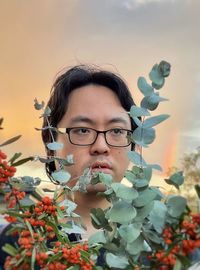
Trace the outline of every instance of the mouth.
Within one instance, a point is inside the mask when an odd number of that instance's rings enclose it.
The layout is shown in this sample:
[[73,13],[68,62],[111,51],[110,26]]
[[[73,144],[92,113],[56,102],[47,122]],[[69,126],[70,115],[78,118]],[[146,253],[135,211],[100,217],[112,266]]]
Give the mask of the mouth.
[[112,168],[109,163],[105,162],[96,162],[92,164],[91,168],[91,172],[95,173],[96,172],[101,172],[109,174],[111,174]]

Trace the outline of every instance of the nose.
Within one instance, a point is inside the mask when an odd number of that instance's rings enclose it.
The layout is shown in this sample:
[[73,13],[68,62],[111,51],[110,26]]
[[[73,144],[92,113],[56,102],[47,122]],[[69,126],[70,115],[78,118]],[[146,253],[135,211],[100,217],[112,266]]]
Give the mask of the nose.
[[109,151],[110,151],[110,147],[109,146],[106,142],[105,137],[103,133],[99,133],[95,142],[90,147],[90,154],[93,155],[102,155],[100,154],[108,155]]

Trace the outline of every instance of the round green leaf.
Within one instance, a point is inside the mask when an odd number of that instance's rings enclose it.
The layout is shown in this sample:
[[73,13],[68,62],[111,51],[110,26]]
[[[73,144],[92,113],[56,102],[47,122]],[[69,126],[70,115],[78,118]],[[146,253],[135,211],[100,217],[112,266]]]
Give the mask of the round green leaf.
[[166,203],[167,208],[168,212],[172,217],[176,218],[180,216],[184,211],[186,207],[187,201],[184,197],[181,196],[171,195],[168,199]]
[[125,225],[121,225],[118,230],[121,237],[128,243],[130,243],[137,239],[141,232],[141,224],[134,223],[134,224]]
[[147,96],[142,99],[141,103],[141,107],[145,108],[152,111],[156,109],[159,103],[163,101],[167,101],[168,100],[159,96],[159,93],[153,93],[149,96]]
[[144,239],[141,235],[140,233],[140,235],[136,240],[131,243],[128,243],[126,249],[131,255],[135,255],[139,254],[143,249],[144,251]]
[[60,171],[56,171],[51,174],[51,175],[55,181],[57,181],[61,184],[65,184],[69,181],[71,176],[68,172],[63,170],[58,170]]
[[101,182],[107,186],[110,186],[112,182],[112,176],[110,174],[106,174],[101,172],[99,174],[99,178]]
[[141,166],[146,166],[146,163],[140,154],[134,151],[129,151],[128,153],[128,157],[131,162],[136,165]]
[[136,222],[143,222],[144,218],[146,218],[149,214],[153,208],[154,202],[156,201],[151,201],[151,202],[147,204],[143,207],[141,207],[137,209],[137,215],[135,219],[133,220]]
[[147,109],[151,111],[155,110],[158,106],[159,104],[159,102],[153,102],[150,97],[151,96],[147,96],[143,98],[140,104],[141,106],[142,107]]
[[155,129],[151,128],[149,128],[137,127],[134,131],[132,135],[132,138],[136,143],[140,145],[143,144],[141,145],[146,145],[151,144],[154,140],[156,136],[155,133]]
[[138,198],[137,197],[134,201],[134,206],[139,207],[141,207],[149,203],[154,200],[154,199],[157,195],[157,193],[153,190],[149,188],[145,190],[141,192],[140,191]]
[[150,115],[149,111],[145,108],[138,107],[134,105],[131,107],[130,114],[132,118],[137,117],[146,116],[150,116]]
[[151,212],[150,211],[149,219],[150,221],[153,225],[155,229],[158,233],[161,233],[165,224],[165,220],[167,212],[167,208],[165,204],[162,202],[156,200],[155,202],[154,200],[154,206]]
[[53,142],[52,143],[48,143],[47,146],[48,149],[55,151],[55,150],[59,150],[63,148],[63,143]]
[[144,230],[144,233],[146,237],[145,238],[149,239],[153,242],[159,244],[163,241],[162,240],[155,232],[150,230],[146,230],[145,232]]
[[170,176],[171,177],[167,180],[169,181],[165,180],[168,184],[173,185],[178,189],[179,189],[179,186],[183,184],[184,180],[183,172],[182,171],[178,171],[180,172],[177,172]]
[[161,61],[158,66],[158,69],[160,73],[161,73],[163,77],[168,77],[170,73],[171,67],[171,66],[168,62],[164,61]]
[[157,64],[155,64],[152,69],[150,73],[149,72],[149,77],[152,82],[157,85],[163,85],[164,78],[160,72]]
[[117,197],[125,200],[129,202],[133,202],[131,201],[135,199],[138,197],[138,193],[134,188],[123,185],[125,184],[117,183],[113,183],[111,186],[113,189]]
[[161,114],[163,115],[159,115],[157,116],[151,117],[147,119],[143,122],[143,127],[145,128],[149,128],[154,126],[164,121],[168,118],[169,118],[169,115],[165,114]]
[[124,201],[116,201],[118,202],[114,203],[110,210],[106,213],[106,218],[111,221],[114,222],[116,222],[122,224],[127,223],[133,220],[135,217],[137,213],[134,207],[130,204]]
[[124,256],[115,255],[111,253],[107,253],[106,256],[106,262],[111,269],[124,269],[129,265],[128,258]]
[[92,244],[101,243],[106,243],[106,239],[103,231],[100,231],[96,232],[97,233],[91,235],[88,240],[89,247],[90,246],[94,245]]
[[153,87],[147,83],[145,78],[143,77],[139,77],[137,84],[139,89],[143,94],[144,96],[148,96],[152,94],[153,92]]

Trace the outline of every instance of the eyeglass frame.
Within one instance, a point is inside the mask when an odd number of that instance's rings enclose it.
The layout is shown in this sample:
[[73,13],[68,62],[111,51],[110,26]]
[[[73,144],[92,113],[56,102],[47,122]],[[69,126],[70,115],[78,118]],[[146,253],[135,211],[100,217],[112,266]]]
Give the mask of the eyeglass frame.
[[[106,133],[109,131],[117,129],[126,131],[132,133],[133,133],[133,131],[128,129],[120,128],[114,128],[102,131],[87,127],[71,127],[69,128],[57,128],[57,131],[62,134],[68,134],[68,137],[71,144],[79,146],[88,146],[93,145],[96,141],[98,137],[99,134],[102,133],[104,134],[104,138],[106,142],[109,146],[116,147],[126,147],[132,144],[133,143],[130,139],[130,141],[127,145],[119,146],[114,145],[110,144],[107,142]],[[70,136],[70,131],[74,129],[79,129],[77,128],[82,129],[80,128],[84,129],[88,129],[92,130],[96,132],[96,137],[93,143],[89,144],[77,144],[72,142]]]

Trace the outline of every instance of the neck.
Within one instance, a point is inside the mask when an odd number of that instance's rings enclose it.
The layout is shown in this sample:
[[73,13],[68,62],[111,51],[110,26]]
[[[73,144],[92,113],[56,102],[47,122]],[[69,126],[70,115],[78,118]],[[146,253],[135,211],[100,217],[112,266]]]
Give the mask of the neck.
[[108,207],[109,207],[109,202],[105,200],[104,196],[98,195],[94,192],[85,193],[81,193],[77,192],[75,195],[75,203],[77,204],[76,213],[80,215],[82,219],[83,223],[86,227],[87,228],[86,235],[83,235],[83,238],[87,238],[92,234],[96,232],[96,230],[91,223],[90,210],[93,208],[100,208],[104,209]]

